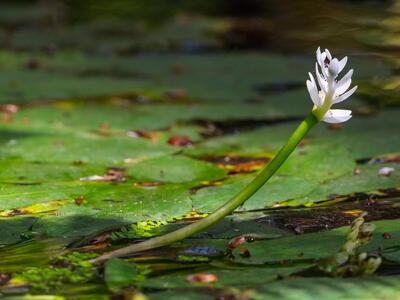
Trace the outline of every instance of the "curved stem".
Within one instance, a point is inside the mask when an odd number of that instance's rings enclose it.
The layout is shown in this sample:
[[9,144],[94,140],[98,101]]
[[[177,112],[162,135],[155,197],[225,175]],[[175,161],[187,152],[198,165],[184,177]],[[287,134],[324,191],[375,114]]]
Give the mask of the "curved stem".
[[231,213],[248,199],[265,184],[286,160],[307,133],[318,121],[314,114],[310,113],[299,125],[286,143],[276,155],[271,162],[266,165],[251,182],[230,200],[216,210],[211,214],[204,218],[177,230],[166,234],[162,236],[157,237],[110,252],[104,254],[91,261],[94,263],[99,263],[107,260],[113,257],[120,257],[130,254],[165,246],[184,239],[194,234],[207,228]]

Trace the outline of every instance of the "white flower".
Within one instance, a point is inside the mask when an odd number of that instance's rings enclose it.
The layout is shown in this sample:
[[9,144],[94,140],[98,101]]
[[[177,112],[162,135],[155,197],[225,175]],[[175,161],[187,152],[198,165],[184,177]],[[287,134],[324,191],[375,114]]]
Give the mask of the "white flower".
[[348,91],[352,81],[353,69],[349,70],[340,80],[337,79],[338,75],[344,68],[347,62],[347,57],[345,57],[339,61],[337,58],[333,58],[328,49],[321,53],[320,48],[318,48],[316,53],[317,57],[315,68],[317,82],[311,73],[309,73],[310,79],[306,81],[307,89],[314,104],[313,113],[318,119],[329,123],[339,123],[347,121],[351,118],[351,110],[331,109],[331,105],[344,101],[356,91],[357,87],[356,85]]

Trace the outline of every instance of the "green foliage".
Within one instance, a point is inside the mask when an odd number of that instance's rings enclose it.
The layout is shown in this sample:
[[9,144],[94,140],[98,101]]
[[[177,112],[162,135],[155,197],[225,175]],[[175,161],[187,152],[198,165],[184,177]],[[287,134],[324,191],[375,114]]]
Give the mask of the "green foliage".
[[113,258],[105,263],[104,278],[105,281],[110,290],[116,291],[120,288],[135,284],[136,282],[144,280],[146,276],[150,271],[146,266],[140,265],[133,265],[126,261],[117,258]]
[[138,238],[146,238],[154,236],[159,234],[160,227],[167,225],[169,223],[166,221],[143,221],[131,224],[129,227],[122,227],[120,231],[116,231],[112,232],[111,238],[115,240],[127,238],[127,239]]
[[293,299],[309,300],[321,297],[330,300],[351,298],[349,299],[364,299],[372,297],[376,299],[383,298],[396,298],[398,294],[399,284],[399,276],[387,276],[385,277],[357,278],[336,279],[328,278],[303,278],[293,279],[275,282],[260,288],[254,299]]
[[95,277],[95,272],[92,264],[91,264],[86,260],[96,257],[97,255],[93,253],[79,253],[75,252],[68,255],[57,257],[52,267],[32,268],[28,268],[21,273],[14,276],[12,280],[17,284],[22,282],[31,285],[35,290],[42,291],[49,291],[60,287],[66,284],[75,284],[87,282]]

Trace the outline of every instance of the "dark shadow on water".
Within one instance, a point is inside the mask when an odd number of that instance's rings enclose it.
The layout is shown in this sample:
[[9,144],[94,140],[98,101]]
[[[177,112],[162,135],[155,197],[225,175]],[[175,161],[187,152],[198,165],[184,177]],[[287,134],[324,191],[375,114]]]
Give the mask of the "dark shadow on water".
[[43,136],[43,134],[41,133],[32,132],[15,130],[9,130],[1,129],[0,132],[0,144],[9,143],[10,141],[19,139],[24,138],[29,138],[39,136]]

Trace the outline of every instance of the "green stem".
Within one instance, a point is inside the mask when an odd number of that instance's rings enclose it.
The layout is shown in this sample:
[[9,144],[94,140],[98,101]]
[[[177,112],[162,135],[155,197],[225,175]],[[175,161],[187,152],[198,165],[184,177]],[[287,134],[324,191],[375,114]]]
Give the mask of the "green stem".
[[207,228],[231,213],[248,199],[265,184],[286,160],[307,133],[318,121],[314,114],[310,113],[299,125],[287,142],[276,155],[271,162],[266,165],[251,182],[230,200],[211,214],[204,218],[177,230],[161,236],[106,253],[93,260],[92,263],[99,263],[107,260],[113,257],[119,257],[134,253],[157,248],[168,245],[186,238]]

